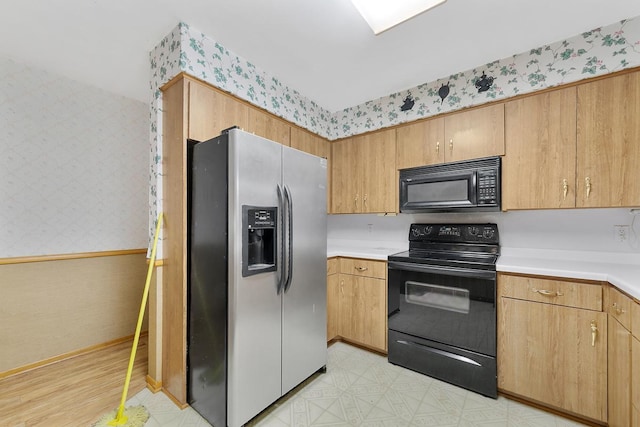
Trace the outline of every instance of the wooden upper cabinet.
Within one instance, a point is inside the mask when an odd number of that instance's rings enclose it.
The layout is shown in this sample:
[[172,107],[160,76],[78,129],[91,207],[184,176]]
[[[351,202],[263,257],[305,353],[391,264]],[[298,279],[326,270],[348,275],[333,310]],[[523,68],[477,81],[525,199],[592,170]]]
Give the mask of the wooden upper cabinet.
[[577,191],[576,206],[581,207],[623,207],[640,205],[640,134],[640,72],[636,72],[599,80],[578,86],[577,93]]
[[366,213],[375,213],[394,212],[398,210],[397,196],[398,192],[398,173],[395,165],[396,151],[396,138],[395,129],[376,132],[358,137],[359,168],[362,173],[362,177],[360,195],[359,212]]
[[260,136],[279,143],[286,146],[290,146],[290,131],[291,127],[285,122],[269,114],[255,108],[249,108],[248,115],[249,124],[246,130]]
[[188,137],[200,141],[207,140],[220,135],[221,131],[233,126],[238,126],[243,129],[249,129],[249,107],[228,95],[226,95],[213,89],[209,86],[199,82],[187,79],[188,85],[189,102],[188,119]]
[[505,137],[506,155],[503,160],[502,195],[503,209],[528,209],[569,208],[575,206],[576,109],[576,87],[571,87],[519,99],[505,104]]
[[456,113],[444,117],[445,141],[445,158],[447,162],[501,155],[505,155],[504,134],[504,104],[500,103]]
[[397,143],[396,160],[397,168],[401,169],[433,164],[443,163],[445,161],[444,118],[433,119],[422,121],[397,128],[396,133]]
[[331,213],[340,214],[356,212],[357,204],[356,196],[359,190],[360,175],[359,170],[360,165],[357,158],[357,145],[352,137],[331,143]]
[[402,126],[397,128],[397,168],[401,169],[433,164],[493,156],[505,155],[504,111],[504,104],[496,104],[461,112],[438,118],[426,120]]
[[296,127],[291,127],[291,132],[290,147],[324,158],[329,158],[330,144],[327,140],[310,132],[304,130]]
[[397,186],[398,178],[395,164],[396,154],[396,140],[394,128],[349,138],[332,143],[332,213],[374,213],[395,212],[397,208]]

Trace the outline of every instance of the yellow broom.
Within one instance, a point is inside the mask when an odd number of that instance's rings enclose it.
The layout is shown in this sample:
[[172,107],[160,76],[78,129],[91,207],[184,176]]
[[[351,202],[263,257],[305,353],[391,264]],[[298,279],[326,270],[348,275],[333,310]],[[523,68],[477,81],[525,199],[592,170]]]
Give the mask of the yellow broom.
[[120,403],[118,409],[111,412],[102,417],[93,427],[117,426],[132,427],[140,427],[144,425],[149,418],[149,414],[146,408],[141,405],[124,409],[133,367],[140,334],[147,300],[152,273],[155,262],[157,244],[159,233],[163,219],[163,214],[160,212],[156,226],[155,233],[143,296],[140,309],[130,357],[124,386]]

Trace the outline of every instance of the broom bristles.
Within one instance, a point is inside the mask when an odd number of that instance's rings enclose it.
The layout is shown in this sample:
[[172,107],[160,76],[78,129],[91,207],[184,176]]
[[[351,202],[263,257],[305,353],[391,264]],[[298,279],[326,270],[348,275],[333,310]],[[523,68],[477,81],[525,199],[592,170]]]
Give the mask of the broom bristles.
[[121,424],[115,422],[118,410],[118,408],[106,414],[98,421],[92,427],[108,427],[112,426],[133,427],[142,427],[150,417],[148,410],[142,405],[125,408],[124,414],[127,418],[125,423]]

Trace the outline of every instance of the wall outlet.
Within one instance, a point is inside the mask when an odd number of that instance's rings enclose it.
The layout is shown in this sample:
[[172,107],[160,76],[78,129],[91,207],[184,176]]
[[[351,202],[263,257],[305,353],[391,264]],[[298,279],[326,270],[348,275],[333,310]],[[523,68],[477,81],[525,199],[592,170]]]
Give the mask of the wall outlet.
[[625,242],[628,240],[629,232],[629,226],[627,225],[614,225],[614,240],[621,243]]

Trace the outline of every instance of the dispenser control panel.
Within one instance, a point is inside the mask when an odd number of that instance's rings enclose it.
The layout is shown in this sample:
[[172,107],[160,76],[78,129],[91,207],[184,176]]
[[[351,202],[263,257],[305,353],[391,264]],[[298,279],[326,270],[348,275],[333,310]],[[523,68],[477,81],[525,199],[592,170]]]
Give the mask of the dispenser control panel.
[[242,214],[242,276],[245,277],[277,270],[277,258],[276,254],[277,248],[277,207],[263,207],[242,205]]

